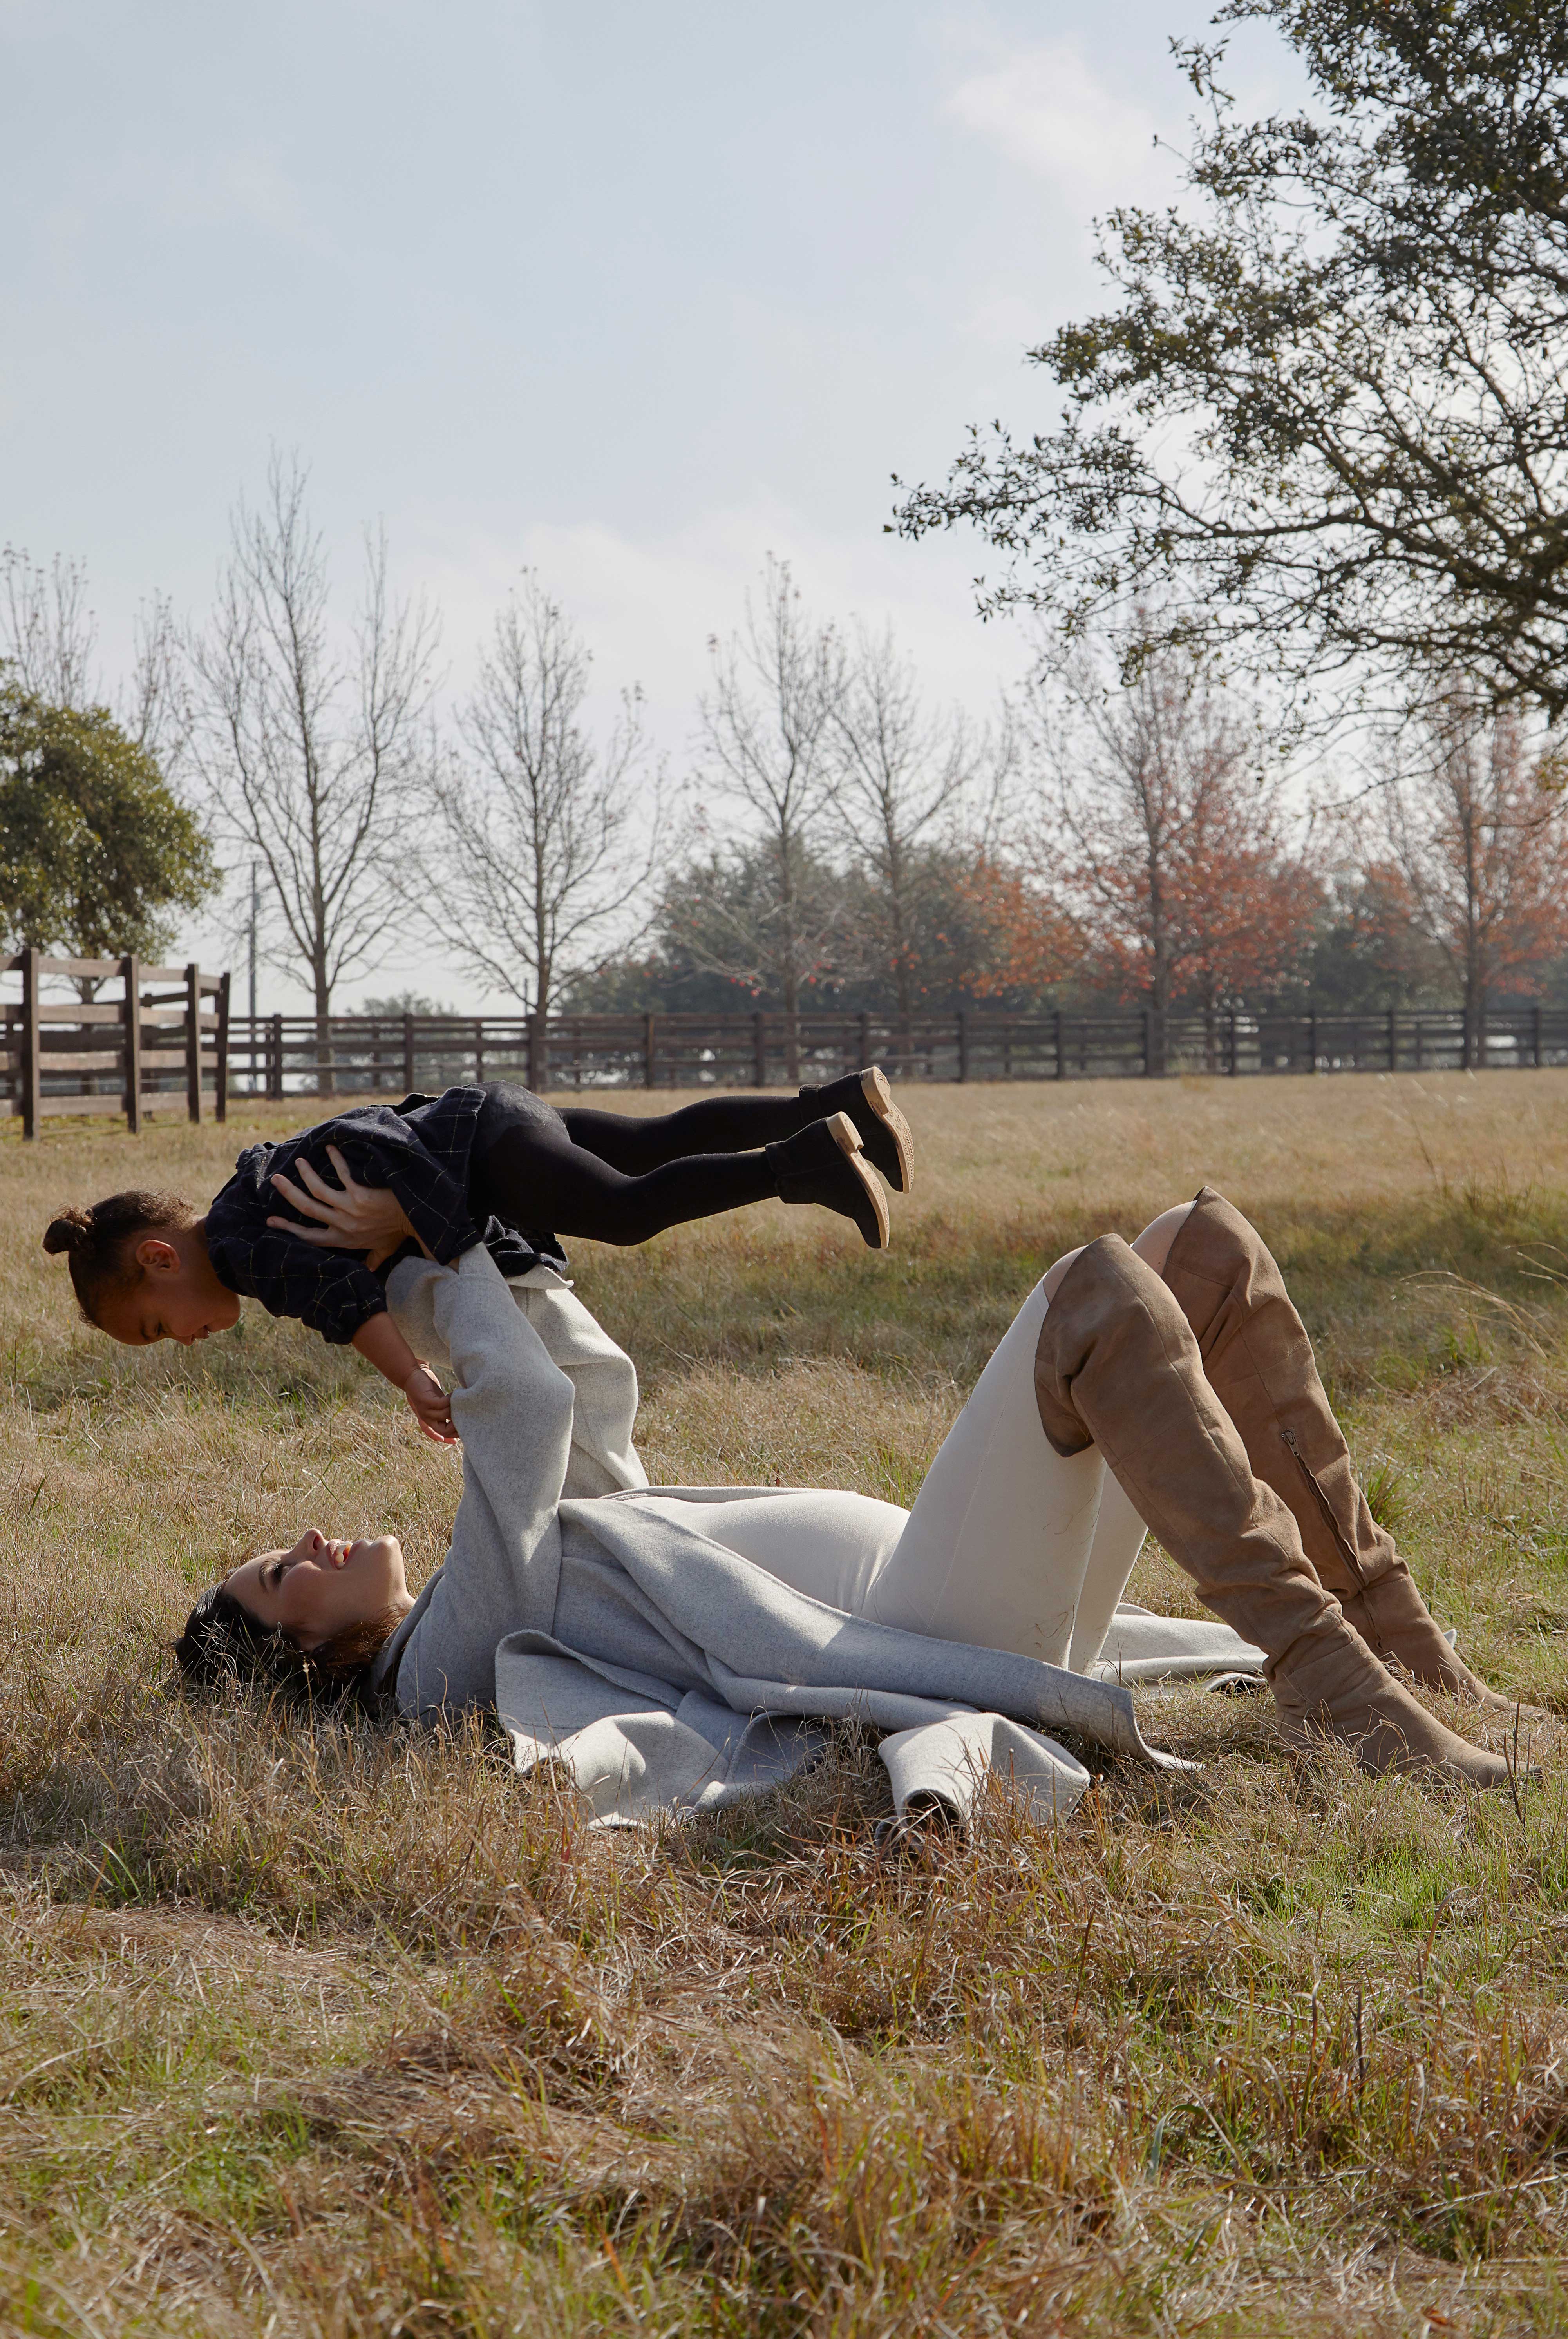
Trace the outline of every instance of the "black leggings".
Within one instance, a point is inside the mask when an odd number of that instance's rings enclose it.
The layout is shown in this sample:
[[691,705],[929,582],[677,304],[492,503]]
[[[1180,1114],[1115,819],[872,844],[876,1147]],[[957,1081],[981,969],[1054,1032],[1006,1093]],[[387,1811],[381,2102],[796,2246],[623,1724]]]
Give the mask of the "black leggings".
[[469,1174],[469,1203],[479,1221],[492,1213],[510,1226],[626,1246],[641,1243],[665,1229],[768,1199],[777,1190],[761,1148],[796,1133],[823,1116],[822,1103],[799,1097],[714,1097],[665,1116],[630,1116],[572,1108],[560,1114],[530,1091],[498,1081],[487,1084],[487,1100],[479,1116]]

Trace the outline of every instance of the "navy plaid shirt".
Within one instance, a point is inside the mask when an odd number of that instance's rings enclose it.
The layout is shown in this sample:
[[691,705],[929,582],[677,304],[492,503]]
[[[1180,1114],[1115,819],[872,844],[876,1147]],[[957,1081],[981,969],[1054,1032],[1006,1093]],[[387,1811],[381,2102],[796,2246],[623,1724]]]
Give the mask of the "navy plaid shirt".
[[338,1181],[326,1149],[336,1146],[359,1182],[391,1190],[431,1257],[447,1265],[483,1239],[505,1275],[518,1275],[540,1263],[563,1270],[566,1259],[554,1234],[522,1235],[491,1217],[481,1230],[469,1210],[467,1184],[483,1089],[454,1087],[435,1099],[413,1095],[399,1105],[356,1108],[278,1144],[257,1143],[239,1156],[235,1174],[213,1199],[203,1226],[213,1271],[228,1288],[258,1299],[272,1316],[300,1318],[332,1345],[349,1344],[360,1327],[388,1307],[383,1281],[396,1259],[372,1273],[361,1254],[314,1246],[267,1223],[269,1216],[284,1216],[305,1227],[312,1223],[273,1190],[270,1180],[280,1171],[299,1184],[298,1165],[307,1161],[329,1184]]

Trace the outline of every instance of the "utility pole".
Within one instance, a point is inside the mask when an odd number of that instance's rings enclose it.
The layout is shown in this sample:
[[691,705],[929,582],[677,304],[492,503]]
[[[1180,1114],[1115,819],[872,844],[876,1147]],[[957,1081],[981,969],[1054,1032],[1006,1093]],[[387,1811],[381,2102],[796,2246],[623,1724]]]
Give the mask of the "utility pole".
[[251,1071],[251,1088],[253,1093],[257,1086],[255,1063],[256,1023],[258,1010],[258,936],[260,903],[259,862],[253,861],[251,868],[251,912],[248,936],[248,1000]]

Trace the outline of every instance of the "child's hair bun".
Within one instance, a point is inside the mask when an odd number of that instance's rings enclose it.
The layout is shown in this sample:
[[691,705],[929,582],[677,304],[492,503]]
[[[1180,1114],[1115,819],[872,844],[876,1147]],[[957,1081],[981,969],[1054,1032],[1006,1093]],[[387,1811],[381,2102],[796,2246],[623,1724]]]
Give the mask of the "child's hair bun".
[[92,1212],[74,1206],[52,1219],[44,1233],[42,1243],[46,1253],[53,1255],[72,1252],[89,1239],[93,1230]]

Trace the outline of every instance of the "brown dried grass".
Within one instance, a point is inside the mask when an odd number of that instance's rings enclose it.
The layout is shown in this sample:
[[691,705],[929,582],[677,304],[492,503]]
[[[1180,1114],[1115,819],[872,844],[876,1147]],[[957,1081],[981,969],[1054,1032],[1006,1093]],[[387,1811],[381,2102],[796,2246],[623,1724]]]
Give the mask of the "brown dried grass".
[[[36,1234],[56,1203],[139,1176],[206,1191],[271,1109],[242,1107],[226,1132],[160,1127],[135,1144],[95,1128],[0,1147],[9,1207],[0,1263],[6,1436],[0,1469],[0,2333],[1480,2333],[1568,2330],[1568,1811],[1554,1729],[1537,1746],[1544,1786],[1458,1804],[1281,1752],[1264,1702],[1166,1696],[1151,1723],[1205,1767],[1177,1787],[1113,1765],[1070,1827],[1041,1833],[998,1795],[973,1844],[908,1860],[877,1852],[881,1767],[858,1738],[797,1789],[665,1839],[594,1835],[547,1781],[519,1786],[494,1738],[301,1725],[248,1698],[192,1705],[172,1694],[166,1643],[193,1591],[242,1550],[301,1525],[396,1525],[419,1573],[439,1560],[456,1475],[354,1360],[263,1318],[194,1356],[116,1352],[75,1323]],[[1568,1248],[1568,1079],[1546,1075],[914,1092],[922,1179],[885,1260],[807,1215],[771,1209],[577,1263],[582,1289],[644,1368],[643,1448],[656,1477],[843,1483],[906,1500],[1011,1307],[1050,1256],[1108,1224],[1128,1231],[1208,1177],[1258,1218],[1297,1283],[1364,1466],[1443,1614],[1497,1680],[1558,1706],[1568,1612],[1563,1295],[1551,1274]],[[1190,1608],[1186,1581],[1156,1552],[1140,1571],[1143,1596]]]

